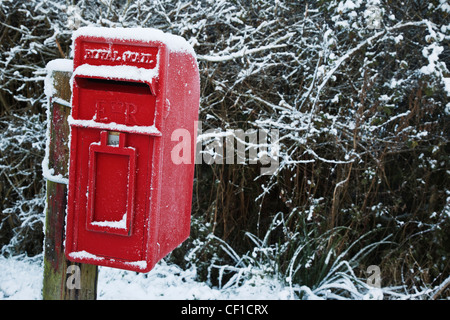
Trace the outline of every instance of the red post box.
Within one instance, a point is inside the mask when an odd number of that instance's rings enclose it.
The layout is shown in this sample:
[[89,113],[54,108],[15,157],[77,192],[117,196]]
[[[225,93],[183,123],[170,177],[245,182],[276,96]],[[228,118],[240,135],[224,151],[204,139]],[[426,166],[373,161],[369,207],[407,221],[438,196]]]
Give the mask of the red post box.
[[72,261],[113,267],[141,272],[149,272],[157,262],[185,240],[189,236],[195,152],[190,155],[190,160],[182,163],[171,161],[171,151],[178,142],[171,141],[171,133],[178,129],[189,131],[191,151],[195,149],[200,90],[198,67],[193,49],[184,39],[152,29],[132,29],[82,28],[74,33],[74,71],[72,81],[72,111],[69,122],[71,128],[69,181],[65,249],[66,257]]

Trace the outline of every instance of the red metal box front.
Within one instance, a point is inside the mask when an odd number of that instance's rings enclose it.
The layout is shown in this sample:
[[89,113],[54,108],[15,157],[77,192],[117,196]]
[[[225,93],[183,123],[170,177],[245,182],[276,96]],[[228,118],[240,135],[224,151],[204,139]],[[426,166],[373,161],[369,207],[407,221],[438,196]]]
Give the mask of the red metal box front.
[[[194,121],[198,115],[198,102],[189,107],[184,100],[190,101],[172,89],[182,84],[194,91],[194,103],[199,97],[198,69],[191,53],[181,50],[171,50],[171,43],[160,33],[150,32],[148,38],[135,39],[131,30],[120,29],[122,36],[111,36],[111,29],[87,29],[80,31],[74,39],[74,68],[72,102],[72,112],[69,120],[71,135],[68,204],[66,234],[66,255],[69,260],[146,272],[170,250],[179,245],[189,235],[190,208],[187,204],[192,193],[193,163],[175,166],[168,158],[171,146],[169,130],[179,127],[189,127],[195,140]],[[169,81],[168,77],[176,73],[168,69],[169,59],[175,59],[175,53],[179,54],[177,61],[189,60],[192,74]],[[164,181],[165,171],[169,177],[175,172],[186,178],[185,183],[175,183],[175,191],[164,191],[168,183]],[[175,201],[173,192],[185,195],[177,205],[161,205]],[[168,105],[178,105],[169,112]],[[175,115],[181,111],[188,115]],[[173,225],[173,221],[179,221],[178,225]],[[172,65],[177,66],[175,60]]]

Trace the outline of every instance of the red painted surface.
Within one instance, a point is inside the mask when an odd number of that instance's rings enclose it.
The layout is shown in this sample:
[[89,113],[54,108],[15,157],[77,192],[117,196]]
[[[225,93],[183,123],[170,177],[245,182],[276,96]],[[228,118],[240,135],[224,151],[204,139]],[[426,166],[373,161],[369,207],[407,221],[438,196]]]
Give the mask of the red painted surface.
[[[156,263],[189,237],[196,133],[195,122],[198,118],[200,88],[197,64],[194,56],[186,51],[173,51],[162,41],[137,41],[133,39],[117,39],[78,35],[74,43],[74,77],[73,82],[69,184],[65,252],[68,260],[144,272],[150,271]],[[188,130],[191,138],[191,161],[187,164],[174,164],[171,159],[171,150],[179,141],[171,141],[171,132],[181,128]],[[132,67],[132,75],[145,69],[157,71],[153,76],[134,78],[117,71],[122,66]],[[86,69],[86,66],[107,66],[96,75],[97,68]],[[89,71],[84,74],[76,71],[80,66]],[[111,70],[111,76],[104,75]]]

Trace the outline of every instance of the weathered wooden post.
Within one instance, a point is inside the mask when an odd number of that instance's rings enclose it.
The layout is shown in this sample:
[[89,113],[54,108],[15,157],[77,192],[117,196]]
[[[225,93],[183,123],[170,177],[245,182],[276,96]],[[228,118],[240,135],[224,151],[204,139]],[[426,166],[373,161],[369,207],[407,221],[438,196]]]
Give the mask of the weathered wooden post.
[[69,138],[70,130],[67,120],[70,113],[70,105],[71,93],[70,80],[72,73],[72,60],[58,59],[47,64],[47,76],[45,86],[45,92],[49,100],[47,114],[47,145],[45,158],[43,162],[43,170],[47,183],[45,232],[44,251],[44,263],[43,300],[91,300],[96,299],[97,279],[97,266],[70,262],[64,257],[65,222],[67,199],[68,167],[69,151]]

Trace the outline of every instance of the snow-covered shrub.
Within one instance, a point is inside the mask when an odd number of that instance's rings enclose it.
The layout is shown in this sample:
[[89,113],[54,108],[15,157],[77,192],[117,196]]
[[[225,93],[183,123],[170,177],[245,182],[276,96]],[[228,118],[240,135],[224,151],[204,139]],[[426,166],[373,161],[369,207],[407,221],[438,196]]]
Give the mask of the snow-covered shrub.
[[[279,131],[279,167],[272,176],[261,176],[259,164],[197,164],[193,203],[192,238],[169,257],[175,262],[201,265],[201,275],[215,284],[237,283],[250,263],[267,272],[311,288],[318,288],[321,280],[344,274],[356,281],[366,275],[362,272],[330,268],[343,259],[365,266],[379,265],[386,286],[405,285],[419,293],[425,286],[436,286],[449,276],[450,180],[448,147],[450,78],[449,66],[450,8],[446,1],[393,0],[269,1],[264,0],[132,1],[61,1],[7,1],[0,2],[0,70],[1,138],[9,136],[6,119],[18,128],[22,124],[12,116],[27,117],[43,112],[43,68],[50,59],[69,56],[71,30],[84,25],[116,27],[153,27],[185,37],[196,50],[200,68],[202,90],[200,117],[204,129],[262,129]],[[17,192],[8,192],[6,169],[13,162],[2,154],[2,244],[13,237],[4,212],[17,221],[24,221],[28,209],[18,209],[21,197]],[[19,192],[23,186],[34,184],[34,193],[25,199],[42,198],[42,180],[33,174],[14,186]],[[33,208],[29,215],[42,214],[41,203]],[[41,149],[32,162],[38,167],[43,153]],[[357,255],[365,248],[370,248],[369,254]]]
[[12,117],[5,117],[0,120],[0,127],[2,131],[2,136],[0,142],[0,179],[2,198],[2,205],[0,213],[0,241],[2,245],[1,254],[14,254],[26,252],[32,256],[41,252],[43,235],[42,229],[43,223],[44,191],[39,160],[42,160],[42,150],[45,144],[45,127],[39,115],[23,116],[16,115]]

